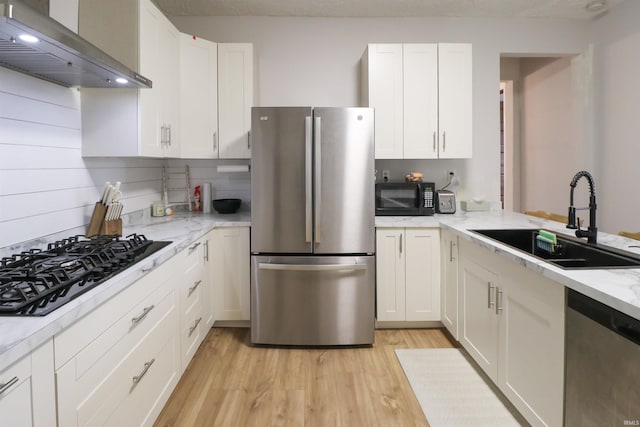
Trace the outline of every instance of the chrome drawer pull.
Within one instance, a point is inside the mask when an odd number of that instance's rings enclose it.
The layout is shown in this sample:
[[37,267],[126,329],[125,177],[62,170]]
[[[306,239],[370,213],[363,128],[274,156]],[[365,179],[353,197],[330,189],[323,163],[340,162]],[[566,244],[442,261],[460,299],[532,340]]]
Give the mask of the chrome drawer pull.
[[492,298],[492,289],[493,291],[496,287],[491,284],[493,283],[489,282],[488,283],[488,308],[491,309],[491,308],[495,303]]
[[188,291],[188,296],[192,296],[191,295],[198,287],[201,284],[202,280],[199,280],[194,283],[194,286],[190,287]]
[[138,316],[131,319],[132,321],[132,323],[136,324],[137,323],[144,319],[148,314],[155,306],[156,305],[152,305],[148,307],[146,307],[144,308],[142,313]]
[[502,302],[502,298],[503,292],[501,289],[497,288],[496,307],[496,314],[500,314],[500,313],[503,309]]
[[196,243],[192,246],[188,248],[189,252],[190,253],[198,247],[201,243],[202,242],[198,242]]
[[190,328],[188,336],[189,338],[192,334],[194,332],[201,321],[202,319],[202,317],[201,317],[196,320],[194,325]]
[[2,384],[0,384],[0,394],[4,393],[6,391],[13,385],[18,382],[19,378],[16,376],[14,377],[6,383]]
[[144,377],[148,370],[155,361],[155,358],[150,361],[145,363],[144,362],[144,367],[142,371],[139,375],[133,377],[133,383],[136,384],[140,382],[143,377]]

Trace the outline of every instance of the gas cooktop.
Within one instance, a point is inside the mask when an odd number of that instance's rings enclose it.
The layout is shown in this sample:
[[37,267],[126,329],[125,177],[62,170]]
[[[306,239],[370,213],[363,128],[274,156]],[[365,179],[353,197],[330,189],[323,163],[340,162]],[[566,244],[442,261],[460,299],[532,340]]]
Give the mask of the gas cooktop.
[[33,249],[0,260],[0,316],[43,316],[67,303],[171,243],[167,241],[150,241],[143,235],[133,234],[122,238],[115,236],[100,236],[91,238],[81,235],[75,236],[48,244],[47,250]]

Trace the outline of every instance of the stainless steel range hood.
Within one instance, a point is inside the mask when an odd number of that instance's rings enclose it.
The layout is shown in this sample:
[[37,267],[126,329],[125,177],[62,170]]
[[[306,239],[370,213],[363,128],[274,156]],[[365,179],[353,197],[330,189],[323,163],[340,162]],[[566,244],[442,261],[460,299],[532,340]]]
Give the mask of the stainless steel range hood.
[[[58,22],[47,15],[41,13],[19,0],[0,0],[0,65],[45,80],[68,87],[115,88],[149,88],[153,85],[150,80],[133,71]],[[24,41],[25,34],[38,38],[37,42]]]

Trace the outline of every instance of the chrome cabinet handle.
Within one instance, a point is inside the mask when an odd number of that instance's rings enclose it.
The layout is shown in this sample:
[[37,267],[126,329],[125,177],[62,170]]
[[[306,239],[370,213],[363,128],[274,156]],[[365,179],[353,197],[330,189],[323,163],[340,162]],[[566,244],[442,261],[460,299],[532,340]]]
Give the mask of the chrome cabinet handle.
[[250,132],[247,132],[247,148],[250,149],[251,149],[250,138]]
[[201,243],[202,242],[198,242],[196,243],[190,247],[188,249],[189,253],[193,252]]
[[433,135],[433,152],[436,152],[436,133],[434,130]]
[[312,124],[311,117],[307,116],[305,119],[305,241],[309,243],[312,241],[312,176]]
[[452,240],[449,241],[450,245],[449,244],[450,248],[450,262],[453,262],[454,258],[453,257],[453,246],[454,244]]
[[171,135],[171,126],[169,123],[168,128],[168,137],[167,141],[168,145],[171,145],[172,136]]
[[217,132],[213,132],[213,151],[216,152],[217,150]]
[[492,306],[495,305],[495,300],[494,302],[493,296],[494,292],[491,292],[497,288],[491,284],[493,283],[489,282],[487,282],[488,286],[488,307],[490,310]]
[[152,270],[153,268],[153,262],[152,264],[147,266],[143,266],[141,269],[142,272],[147,272]]
[[443,131],[443,152],[446,151],[446,131]]
[[503,291],[499,288],[497,288],[496,307],[496,312],[497,316],[503,309],[502,303]]
[[152,306],[145,307],[140,315],[137,316],[132,318],[131,320],[133,324],[137,324],[138,323],[146,317],[149,313],[155,306],[156,305],[150,305]]
[[188,296],[192,296],[191,295],[198,287],[202,282],[202,280],[195,281],[193,286],[189,288],[188,292]]
[[205,250],[204,259],[207,263],[209,260],[209,242],[207,239],[204,244]]
[[17,383],[19,379],[18,379],[17,375],[7,382],[3,384],[0,384],[0,394],[4,393],[6,391],[13,385]]
[[155,361],[155,358],[149,361],[144,363],[144,367],[142,371],[138,375],[133,377],[133,381],[134,385],[140,382],[143,377],[144,377],[151,366]]
[[400,234],[399,245],[399,254],[401,255],[403,251],[403,234]]
[[202,317],[199,317],[195,322],[193,326],[190,329],[188,335],[189,338],[192,334],[194,332],[201,321],[202,319]]

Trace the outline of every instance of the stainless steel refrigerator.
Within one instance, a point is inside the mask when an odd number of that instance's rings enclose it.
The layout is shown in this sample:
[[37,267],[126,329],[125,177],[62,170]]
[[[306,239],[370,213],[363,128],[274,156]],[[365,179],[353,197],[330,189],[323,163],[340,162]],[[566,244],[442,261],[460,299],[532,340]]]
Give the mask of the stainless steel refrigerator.
[[252,153],[251,308],[251,341],[256,344],[326,346],[372,344],[374,340],[375,286],[374,115],[371,108],[253,107],[252,112]]

